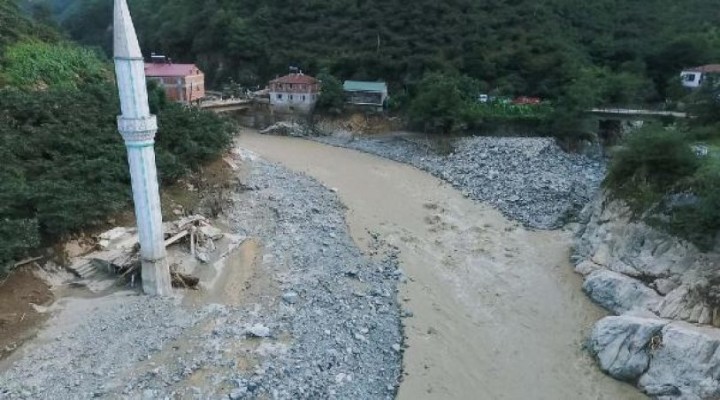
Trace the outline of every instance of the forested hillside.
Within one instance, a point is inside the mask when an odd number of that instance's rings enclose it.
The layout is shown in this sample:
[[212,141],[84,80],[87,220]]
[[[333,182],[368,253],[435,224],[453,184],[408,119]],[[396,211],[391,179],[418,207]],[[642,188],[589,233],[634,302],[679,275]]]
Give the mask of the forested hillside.
[[[684,66],[720,60],[720,12],[715,2],[707,0],[600,0],[589,2],[570,0],[418,0],[411,2],[396,0],[263,0],[131,0],[131,6],[145,50],[165,53],[177,60],[197,60],[209,73],[212,83],[217,85],[230,79],[246,84],[261,84],[293,64],[315,73],[324,67],[340,78],[387,79],[394,89],[412,88],[427,71],[463,74],[480,81],[485,90],[511,95],[522,94],[558,98],[589,70],[618,87],[606,93],[604,101],[659,101],[664,99],[667,82]],[[109,47],[112,2],[103,0],[77,0],[68,8],[64,1],[54,0],[62,5],[63,25],[74,38],[86,44]]]
[[[117,131],[116,115],[120,112],[111,64],[105,56],[60,39],[61,35],[42,23],[34,22],[24,15],[13,0],[0,0],[0,160],[0,274],[7,261],[26,256],[42,244],[47,244],[91,226],[104,223],[110,214],[130,206],[130,181],[123,141]],[[158,168],[163,183],[168,184],[215,157],[228,145],[232,134],[232,125],[214,115],[165,102],[163,91],[151,90],[152,110],[158,114],[160,128],[157,139]]]

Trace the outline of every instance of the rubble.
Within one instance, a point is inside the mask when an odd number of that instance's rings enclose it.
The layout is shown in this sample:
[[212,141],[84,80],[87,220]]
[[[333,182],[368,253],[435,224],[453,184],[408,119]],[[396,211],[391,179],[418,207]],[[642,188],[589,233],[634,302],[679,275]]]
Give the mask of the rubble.
[[[159,299],[131,294],[121,298],[88,299],[86,308],[69,314],[82,317],[72,324],[61,324],[46,341],[31,349],[0,376],[0,398],[14,399],[168,398],[394,399],[401,375],[401,354],[393,349],[402,347],[400,311],[395,294],[399,279],[397,254],[393,252],[367,259],[351,238],[344,220],[344,208],[334,193],[313,180],[264,161],[242,161],[253,166],[245,184],[257,190],[234,192],[229,217],[233,237],[261,238],[263,244],[258,255],[257,275],[278,292],[253,292],[245,302],[200,305],[198,309],[185,307],[175,299]],[[185,220],[168,227],[166,237],[174,237],[188,226]],[[358,282],[388,296],[366,294],[356,297]],[[210,246],[199,238],[196,251]],[[177,242],[189,245],[190,235]],[[233,287],[234,295],[245,290],[241,287]],[[250,289],[254,290],[259,283],[253,279]],[[354,277],[346,276],[348,270],[354,271]]]
[[281,121],[272,125],[267,128],[260,131],[259,134],[286,136],[300,137],[309,136],[308,128],[304,126],[294,122]]
[[[128,279],[132,282],[139,281],[140,266],[138,233],[136,228],[117,227],[98,235],[96,246],[100,249],[72,259],[68,269],[81,279],[86,280],[94,279],[103,274],[119,275],[122,279]],[[189,243],[191,254],[202,263],[210,262],[209,254],[216,249],[215,241],[222,239],[225,235],[223,231],[212,226],[208,219],[198,214],[163,224],[166,239],[165,243],[166,247],[174,246],[183,243]],[[196,288],[199,283],[199,279],[185,273],[171,269],[171,275],[173,286],[179,288]],[[101,287],[107,288],[108,284]]]

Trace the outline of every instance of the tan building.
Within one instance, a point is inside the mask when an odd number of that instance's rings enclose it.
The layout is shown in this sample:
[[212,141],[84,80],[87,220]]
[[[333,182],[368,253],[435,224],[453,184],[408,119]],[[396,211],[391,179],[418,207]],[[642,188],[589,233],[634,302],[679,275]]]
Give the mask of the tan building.
[[184,103],[192,103],[197,102],[205,97],[205,85],[204,74],[195,64],[176,64],[169,62],[154,62],[145,64],[145,72],[147,80],[153,80],[159,83],[164,89],[168,100]]

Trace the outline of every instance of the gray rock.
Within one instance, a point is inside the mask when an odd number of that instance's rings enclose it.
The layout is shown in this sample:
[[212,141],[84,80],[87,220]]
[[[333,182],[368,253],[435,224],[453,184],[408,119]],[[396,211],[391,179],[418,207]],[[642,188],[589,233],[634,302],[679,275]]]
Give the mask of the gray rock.
[[224,235],[223,231],[222,230],[209,225],[204,225],[199,228],[199,232],[204,236],[212,240],[217,240],[221,239]]
[[[589,348],[596,356],[603,370],[618,378],[637,382],[639,387],[647,394],[661,400],[691,400],[720,399],[718,380],[720,373],[720,360],[717,354],[720,347],[720,330],[708,327],[698,327],[678,321],[717,325],[720,320],[713,321],[718,309],[711,307],[712,299],[706,297],[713,289],[710,284],[720,262],[719,251],[703,253],[690,244],[631,218],[629,210],[621,203],[600,197],[581,213],[581,220],[585,223],[577,230],[573,258],[582,274],[591,271],[583,287],[592,299],[617,314],[630,310],[647,310],[648,318],[626,315],[604,319],[595,326]],[[665,324],[653,337],[657,338],[652,349],[641,345],[658,329],[658,324]],[[656,322],[654,313],[665,320]],[[642,281],[653,282],[647,286]]]
[[248,336],[250,336],[260,338],[264,338],[269,337],[271,332],[269,328],[267,326],[260,324],[256,324],[249,328],[248,328],[246,332]]
[[206,253],[201,251],[197,251],[196,254],[196,258],[203,263],[206,264],[209,262],[209,255]]
[[399,136],[376,139],[361,137],[352,139],[333,137],[318,137],[313,139],[327,144],[355,149],[412,165],[451,183],[467,197],[492,204],[509,217],[534,228],[554,228],[564,225],[569,217],[580,211],[596,192],[604,174],[603,163],[578,154],[567,154],[550,138],[505,137],[471,137],[459,139],[453,142],[454,151],[448,155],[435,152],[431,143],[424,139],[411,135]]
[[602,269],[603,268],[599,265],[591,261],[585,260],[576,265],[575,270],[578,273],[584,275],[588,275],[595,271]]
[[664,296],[668,294],[674,290],[679,287],[679,284],[673,280],[669,279],[657,279],[654,283],[654,287],[660,294]]
[[232,400],[239,400],[246,396],[248,394],[248,390],[247,387],[243,387],[235,389],[229,394],[229,398]]
[[654,290],[646,286],[640,281],[612,271],[604,270],[598,270],[587,276],[583,285],[583,289],[593,301],[614,313],[618,315],[631,310],[646,310],[654,312],[657,308],[662,299]]
[[639,381],[639,386],[649,393],[656,393],[666,395],[683,394],[677,398],[720,399],[720,377],[718,372],[720,368],[720,330],[702,327],[698,327],[682,322],[675,322],[666,326],[662,331],[662,345],[653,353],[649,368]]
[[648,368],[650,360],[650,345],[651,339],[659,334],[663,327],[667,325],[669,321],[628,316],[611,316],[600,320],[593,329],[589,343],[589,349],[596,357],[602,370],[617,379],[632,382],[636,381]]
[[688,322],[708,324],[712,322],[712,311],[705,303],[704,299],[697,295],[698,294],[687,285],[682,285],[669,293],[658,306],[659,315],[664,318],[687,321]]
[[287,292],[282,295],[282,300],[289,304],[296,304],[298,300],[299,296],[297,293],[290,291],[292,292]]

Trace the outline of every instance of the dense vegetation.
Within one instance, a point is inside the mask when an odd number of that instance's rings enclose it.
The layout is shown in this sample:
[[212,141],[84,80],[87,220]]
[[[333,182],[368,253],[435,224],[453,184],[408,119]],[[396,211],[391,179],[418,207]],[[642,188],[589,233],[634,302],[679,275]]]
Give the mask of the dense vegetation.
[[[129,0],[146,51],[163,52],[177,60],[197,60],[209,74],[212,83],[219,84],[230,78],[248,85],[262,84],[292,64],[316,73],[323,67],[342,79],[381,79],[389,81],[395,93],[407,91],[414,96],[414,87],[427,72],[458,73],[480,81],[482,90],[508,95],[526,95],[560,100],[578,80],[591,81],[586,75],[591,74],[606,81],[602,101],[610,103],[664,100],[668,81],[683,67],[720,59],[720,34],[716,4],[707,0],[629,0],[600,0],[589,2],[570,0],[454,0],[446,1],[418,0],[411,4],[397,0],[317,0],[289,1],[217,0],[200,2],[193,0]],[[73,38],[87,44],[109,47],[112,2],[103,0],[54,0],[55,9]]]
[[693,242],[702,249],[710,249],[716,245],[720,228],[720,100],[720,86],[710,83],[706,87],[689,97],[695,117],[682,125],[667,127],[652,125],[628,136],[616,152],[605,183],[614,197],[625,200],[637,217],[641,218],[660,228],[667,229]]
[[[200,2],[193,0],[129,0],[145,51],[164,53],[176,60],[195,61],[207,72],[208,84],[219,88],[231,81],[249,87],[264,86],[269,79],[295,65],[315,75],[324,70],[339,79],[384,80],[391,84],[391,106],[408,115],[417,128],[448,130],[469,129],[480,132],[495,125],[511,122],[533,127],[532,131],[573,141],[586,138],[589,130],[581,117],[588,107],[607,105],[665,105],[665,100],[679,93],[673,84],[682,68],[720,60],[720,18],[713,3],[707,0],[628,0],[599,0],[587,3],[574,0],[418,0],[411,4],[397,0],[319,0],[285,1],[217,0]],[[76,41],[110,50],[112,2],[101,0],[46,0],[48,7]],[[534,96],[550,101],[553,106],[538,111],[527,107],[511,108],[478,106],[475,100],[480,92],[498,96]],[[447,90],[460,84],[461,96],[446,101],[424,90]]]
[[[13,258],[22,257],[42,243],[47,243],[79,230],[105,221],[109,214],[128,207],[131,199],[125,147],[115,125],[119,107],[111,66],[107,60],[93,52],[58,40],[52,35],[38,37],[25,27],[34,24],[23,17],[11,1],[0,0],[1,17],[8,25],[0,25],[2,42],[0,46],[0,157],[3,161],[0,167],[0,266]],[[152,110],[158,114],[160,128],[157,139],[157,157],[162,183],[170,183],[213,158],[229,144],[232,126],[214,115],[164,101],[164,92],[151,87]]]
[[[720,15],[710,0],[599,0],[587,3],[574,0],[418,0],[411,4],[396,0],[261,0],[129,0],[145,53],[161,52],[176,60],[197,62],[207,73],[209,86],[261,86],[292,64],[322,77],[330,89],[321,98],[321,108],[332,112],[342,106],[338,83],[343,79],[386,80],[391,85],[391,106],[404,111],[416,126],[434,131],[449,131],[508,121],[522,121],[545,133],[574,140],[587,131],[580,116],[589,107],[607,105],[666,105],[682,98],[697,118],[671,128],[652,126],[627,139],[618,150],[606,183],[613,194],[628,201],[636,213],[707,247],[720,226],[720,172],[717,154],[720,150],[720,112],[714,87],[689,97],[677,84],[678,72],[685,67],[720,61]],[[104,0],[48,0],[41,2],[25,0],[25,7],[40,20],[46,21],[51,14],[75,41],[110,52],[112,2]],[[518,107],[501,102],[477,103],[478,93],[500,96],[538,96],[550,102],[542,107]],[[0,44],[9,37],[14,41],[34,30],[8,27],[0,22]],[[694,145],[701,142],[709,145],[710,155],[698,157]]]

